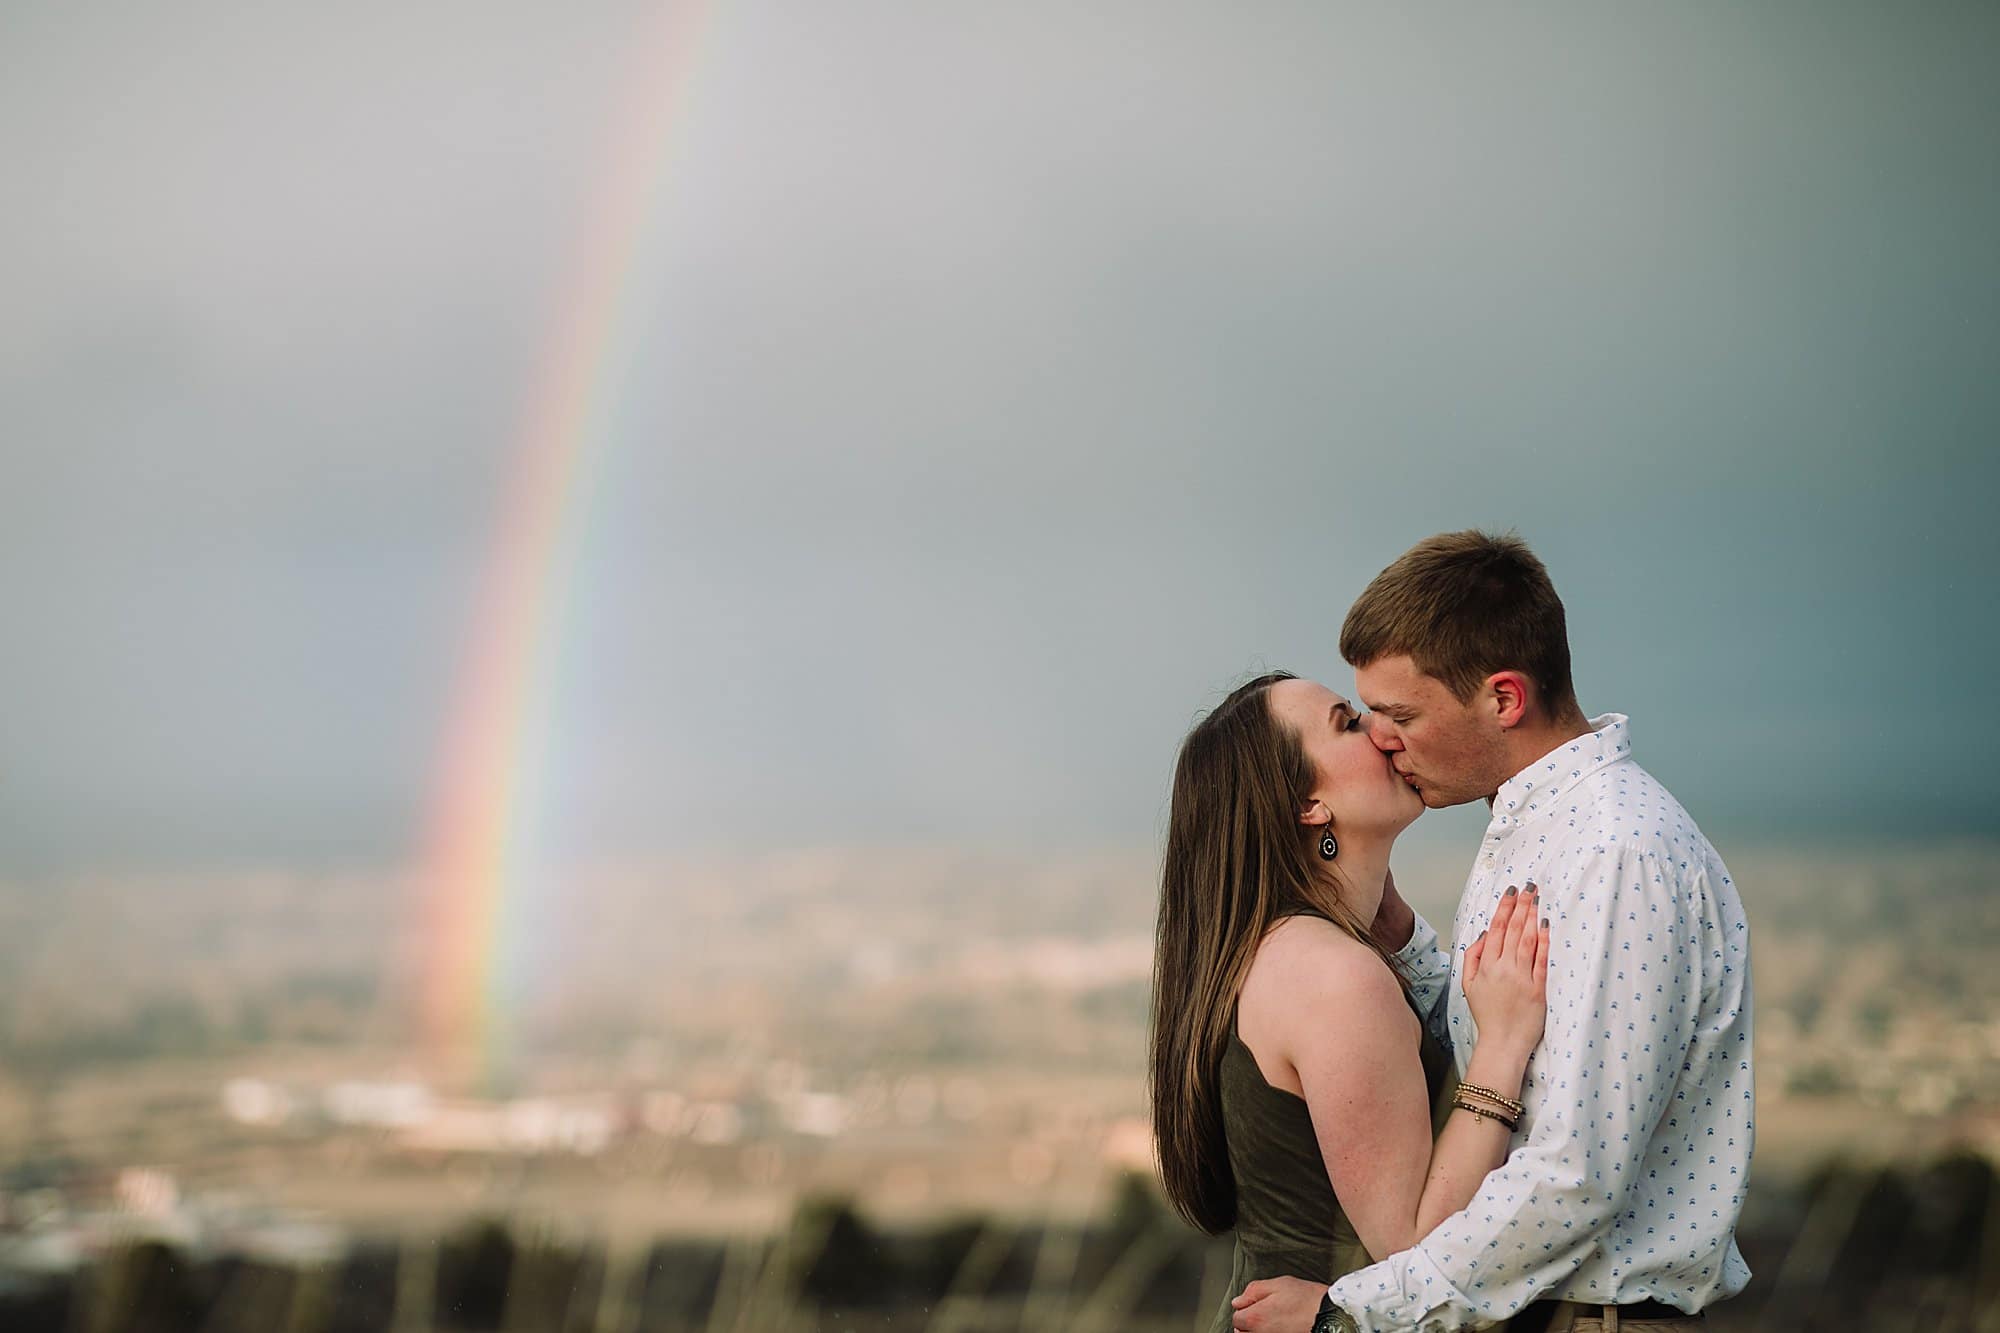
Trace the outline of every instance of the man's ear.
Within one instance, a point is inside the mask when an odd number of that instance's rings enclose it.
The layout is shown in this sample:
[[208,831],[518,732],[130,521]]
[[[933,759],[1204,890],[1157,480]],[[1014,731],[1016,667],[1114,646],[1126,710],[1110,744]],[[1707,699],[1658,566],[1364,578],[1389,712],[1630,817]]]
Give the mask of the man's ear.
[[1315,827],[1329,825],[1332,821],[1332,815],[1329,807],[1322,801],[1316,799],[1301,806],[1299,813],[1299,822],[1305,826]]
[[1521,672],[1503,671],[1488,677],[1487,688],[1495,710],[1496,719],[1503,728],[1512,729],[1522,723],[1534,698],[1534,683]]

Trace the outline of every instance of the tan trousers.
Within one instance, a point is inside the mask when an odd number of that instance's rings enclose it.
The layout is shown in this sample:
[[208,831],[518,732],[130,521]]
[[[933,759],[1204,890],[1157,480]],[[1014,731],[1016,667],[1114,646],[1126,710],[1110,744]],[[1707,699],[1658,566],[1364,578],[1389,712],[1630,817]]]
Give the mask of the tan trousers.
[[1675,1331],[1700,1329],[1707,1323],[1703,1314],[1688,1315],[1676,1312],[1670,1315],[1650,1310],[1636,1316],[1631,1310],[1614,1305],[1594,1305],[1565,1301],[1553,1303],[1555,1307],[1545,1333],[1669,1333]]

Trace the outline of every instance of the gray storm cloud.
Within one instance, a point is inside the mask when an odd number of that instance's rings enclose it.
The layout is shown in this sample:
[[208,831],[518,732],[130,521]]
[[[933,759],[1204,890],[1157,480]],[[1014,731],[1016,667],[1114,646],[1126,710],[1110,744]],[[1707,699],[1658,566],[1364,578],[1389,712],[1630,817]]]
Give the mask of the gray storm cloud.
[[[956,837],[1020,844],[1148,839],[1159,825],[1171,752],[1195,711],[1264,662],[1346,683],[1334,644],[1347,601],[1411,540],[1449,526],[1515,527],[1542,551],[1568,601],[1584,704],[1633,714],[1641,755],[1707,824],[1773,833],[1992,832],[1997,725],[1981,691],[1999,640],[1991,594],[1999,330],[1992,9],[1623,12],[1326,6],[737,4],[711,9],[605,381],[608,425],[559,619],[560,688],[550,696],[552,823],[575,847]],[[351,6],[330,10],[201,5],[46,8],[0,18],[0,142],[16,182],[0,227],[0,591],[11,616],[0,672],[0,863],[400,856],[420,829],[505,475],[644,52],[645,6]]]

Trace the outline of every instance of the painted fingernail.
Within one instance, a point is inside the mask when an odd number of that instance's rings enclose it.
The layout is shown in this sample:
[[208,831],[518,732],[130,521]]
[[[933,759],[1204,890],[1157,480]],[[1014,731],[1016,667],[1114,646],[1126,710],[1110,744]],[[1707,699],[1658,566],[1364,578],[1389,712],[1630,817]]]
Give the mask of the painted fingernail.
[[1514,896],[1517,892],[1516,888],[1510,885],[1506,888],[1504,896]]
[[1542,929],[1547,930],[1550,926],[1550,920],[1546,917],[1542,917],[1540,924]]

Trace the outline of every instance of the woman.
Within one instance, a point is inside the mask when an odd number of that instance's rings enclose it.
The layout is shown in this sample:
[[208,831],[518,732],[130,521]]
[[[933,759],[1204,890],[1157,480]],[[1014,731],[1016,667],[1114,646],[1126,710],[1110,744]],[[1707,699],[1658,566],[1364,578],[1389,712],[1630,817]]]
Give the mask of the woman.
[[1389,852],[1424,805],[1362,731],[1352,704],[1319,684],[1273,672],[1242,685],[1189,733],[1177,761],[1162,879],[1150,1059],[1152,1107],[1166,1193],[1180,1214],[1207,1232],[1236,1228],[1235,1269],[1211,1329],[1231,1328],[1229,1297],[1255,1279],[1291,1274],[1327,1282],[1410,1245],[1468,1202],[1480,1182],[1506,1155],[1527,1061],[1544,1024],[1548,931],[1537,924],[1533,888],[1504,898],[1485,934],[1467,950],[1463,984],[1481,1036],[1460,1087],[1450,1077],[1450,1059],[1424,1029],[1393,955],[1370,932],[1389,882]]

